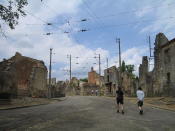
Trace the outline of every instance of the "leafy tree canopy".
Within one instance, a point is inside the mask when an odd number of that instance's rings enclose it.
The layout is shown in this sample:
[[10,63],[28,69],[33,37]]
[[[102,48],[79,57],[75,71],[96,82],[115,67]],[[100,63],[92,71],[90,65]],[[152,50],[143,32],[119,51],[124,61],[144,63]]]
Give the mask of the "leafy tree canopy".
[[87,82],[88,82],[88,79],[86,78],[82,79],[80,79],[80,81]]
[[[15,29],[15,27],[18,23],[18,20],[20,16],[25,16],[26,14],[24,10],[22,9],[28,4],[27,0],[7,0],[8,2],[8,4],[6,5],[0,4],[0,17],[1,21],[4,21],[10,28],[11,29]],[[0,29],[2,29],[2,25],[0,23]]]
[[136,75],[133,73],[134,69],[134,65],[126,65],[124,60],[123,62],[122,60],[121,71],[122,72],[127,72],[129,76],[130,75],[133,79],[136,79]]
[[126,68],[125,61],[122,61],[121,71],[124,72],[126,71]]
[[134,69],[134,65],[126,65],[126,71],[131,74],[133,73]]

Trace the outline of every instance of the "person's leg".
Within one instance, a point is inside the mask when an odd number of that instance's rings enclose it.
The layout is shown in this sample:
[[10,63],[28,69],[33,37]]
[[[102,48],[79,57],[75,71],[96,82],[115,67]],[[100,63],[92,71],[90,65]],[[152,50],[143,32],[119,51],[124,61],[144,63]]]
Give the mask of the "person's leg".
[[141,114],[143,114],[143,108],[142,110],[143,102],[141,101],[138,102],[139,112]]
[[117,105],[117,113],[119,113],[119,102]]
[[143,114],[143,101],[141,101],[141,114]]
[[120,100],[116,99],[117,109],[117,113],[119,113],[119,101]]
[[122,113],[123,115],[124,113],[124,103],[122,98],[120,102]]

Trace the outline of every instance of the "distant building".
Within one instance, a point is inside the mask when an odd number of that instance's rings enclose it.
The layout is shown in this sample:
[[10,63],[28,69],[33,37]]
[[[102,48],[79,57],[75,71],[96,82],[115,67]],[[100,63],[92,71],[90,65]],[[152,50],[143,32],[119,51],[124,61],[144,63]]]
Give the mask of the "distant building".
[[104,70],[104,81],[106,88],[106,92],[105,90],[106,95],[112,94],[110,95],[115,95],[115,92],[119,82],[119,72],[117,68],[115,67],[117,66],[113,66]]
[[141,86],[143,90],[144,91],[146,96],[152,96],[153,94],[153,92],[152,85],[153,87],[152,83],[153,85],[152,81],[153,79],[152,72],[148,72],[148,67],[149,65],[148,58],[147,56],[143,56],[142,60],[142,64],[140,64],[139,71],[139,86]]
[[[115,67],[117,66],[113,66],[104,70],[104,77],[106,89],[105,92],[106,95],[110,95],[115,96],[117,88],[119,85],[119,69]],[[138,80],[133,78],[131,74],[125,71],[126,72],[121,72],[121,84],[123,85],[121,85],[126,96],[131,96],[135,95],[136,89],[138,86]]]
[[58,81],[55,86],[52,87],[52,97],[65,97],[66,93],[65,91],[66,87],[66,82],[62,81]]
[[16,53],[15,56],[14,56],[7,60],[0,62],[0,97],[6,98],[5,97],[11,98],[14,97],[22,97],[26,96],[39,97],[46,97],[47,93],[47,69],[43,61],[38,60],[23,56],[19,53]]
[[[56,83],[56,78],[51,78],[51,86],[56,86],[57,82]],[[47,84],[49,87],[49,79],[47,79]]]
[[91,71],[89,72],[88,73],[88,84],[97,85],[99,85],[100,84],[99,79],[99,74],[96,73],[96,71],[94,71],[93,67],[91,67]]

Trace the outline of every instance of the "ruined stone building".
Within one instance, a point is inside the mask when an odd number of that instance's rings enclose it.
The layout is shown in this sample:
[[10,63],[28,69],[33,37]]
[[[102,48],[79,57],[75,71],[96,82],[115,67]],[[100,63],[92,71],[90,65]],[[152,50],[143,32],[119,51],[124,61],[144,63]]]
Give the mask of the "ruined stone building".
[[163,33],[159,33],[156,37],[155,44],[154,52],[155,62],[154,71],[153,69],[155,76],[155,82],[153,86],[155,95],[156,94],[160,94],[174,95],[175,97],[175,57],[174,59],[175,53],[175,38],[169,41]]
[[47,89],[47,69],[43,61],[38,60],[23,56],[19,53],[16,53],[15,56],[14,56],[7,60],[4,59],[1,63],[0,61],[0,96],[3,97],[9,97],[7,98],[16,97],[22,97],[26,96],[37,97],[46,97]]
[[[105,95],[112,95],[114,96],[116,91],[119,84],[119,69],[115,67],[117,66],[113,66],[111,67],[104,70],[104,71],[105,87],[106,85]],[[121,82],[123,90],[126,96],[131,96],[135,95],[136,89],[138,85],[138,83],[137,79],[133,79],[133,77],[127,72],[122,72],[121,75]]]
[[143,56],[142,60],[142,64],[140,64],[139,71],[139,86],[141,86],[143,90],[144,91],[146,96],[151,96],[153,95],[153,91],[152,86],[153,86],[152,83],[153,85],[152,81],[153,73],[148,71],[149,63],[148,58],[147,56]]
[[99,74],[96,73],[96,71],[94,71],[93,67],[91,67],[91,71],[89,72],[88,73],[88,83],[92,85],[99,85]]
[[52,96],[53,97],[65,97],[66,93],[65,89],[66,91],[66,82],[62,81],[59,81],[56,83],[57,84],[51,87],[52,89],[51,88]]
[[142,87],[143,85],[143,87],[149,97],[149,95],[159,96],[166,95],[171,96],[175,96],[175,57],[174,59],[175,53],[175,38],[169,41],[166,36],[162,33],[160,33],[156,35],[154,51],[154,67],[153,71],[149,72],[148,73],[148,69],[146,57],[143,58],[143,61],[140,67],[139,74],[140,80],[139,82]]
[[119,72],[117,68],[115,67],[117,66],[113,66],[104,70],[104,78],[106,89],[105,94],[108,95],[115,95],[116,87],[118,86],[119,78]]
[[131,74],[125,71],[126,72],[122,72],[121,75],[122,83],[121,81],[123,89],[125,93],[125,96],[135,96],[136,95],[136,91],[138,87],[138,79],[134,78],[133,78]]
[[[51,78],[51,86],[56,86],[57,82],[56,83],[56,78]],[[47,79],[47,84],[49,87],[49,79]]]
[[71,85],[67,86],[66,91],[66,95],[80,95],[80,88],[79,84],[80,82],[76,77],[72,77],[71,82],[70,80],[70,84]]

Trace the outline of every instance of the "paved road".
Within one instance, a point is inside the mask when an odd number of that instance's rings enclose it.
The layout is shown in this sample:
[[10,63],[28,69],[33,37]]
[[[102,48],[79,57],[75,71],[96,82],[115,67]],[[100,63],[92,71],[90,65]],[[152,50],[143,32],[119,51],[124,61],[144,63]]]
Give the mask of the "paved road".
[[134,105],[126,101],[125,102],[125,113],[124,115],[116,113],[116,110],[114,104],[114,99],[110,98],[100,97],[91,97],[93,96],[87,97],[78,96],[74,97],[69,97],[64,101],[58,102],[53,104],[24,108],[19,109],[7,110],[0,111],[0,130],[4,131],[13,130],[25,130],[30,131],[34,130],[34,131],[38,130],[45,131],[43,130],[54,131],[148,131],[152,130],[157,131],[175,131],[175,112],[151,108],[152,107],[145,107],[144,113],[143,117],[139,115],[136,105]]

